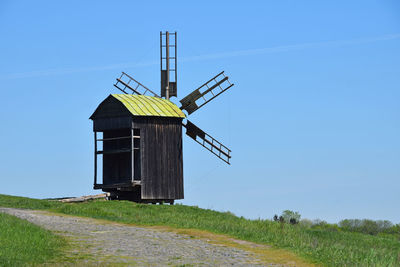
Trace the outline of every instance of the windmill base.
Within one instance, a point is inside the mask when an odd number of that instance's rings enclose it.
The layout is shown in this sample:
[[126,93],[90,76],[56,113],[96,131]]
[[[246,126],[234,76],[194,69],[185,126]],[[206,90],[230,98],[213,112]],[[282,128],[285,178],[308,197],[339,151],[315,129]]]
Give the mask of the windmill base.
[[108,192],[111,194],[106,198],[109,200],[125,200],[134,202],[138,203],[157,204],[157,203],[162,204],[166,203],[167,204],[173,205],[174,203],[174,199],[142,199],[141,196],[140,187],[133,187],[131,191],[111,190],[103,190],[104,192]]

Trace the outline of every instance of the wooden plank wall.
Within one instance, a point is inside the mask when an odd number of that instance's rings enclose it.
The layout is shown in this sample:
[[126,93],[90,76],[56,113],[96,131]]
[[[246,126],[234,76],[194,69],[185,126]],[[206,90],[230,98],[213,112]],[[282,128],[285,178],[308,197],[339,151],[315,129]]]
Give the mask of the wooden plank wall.
[[102,131],[120,129],[130,129],[132,126],[132,116],[128,116],[126,117],[106,118],[98,118],[93,121],[93,131]]
[[183,190],[183,171],[182,148],[182,128],[181,123],[182,119],[178,118],[146,117],[134,117],[133,128],[140,128],[141,134],[141,158],[142,166],[141,195],[142,199],[181,199],[184,197]]

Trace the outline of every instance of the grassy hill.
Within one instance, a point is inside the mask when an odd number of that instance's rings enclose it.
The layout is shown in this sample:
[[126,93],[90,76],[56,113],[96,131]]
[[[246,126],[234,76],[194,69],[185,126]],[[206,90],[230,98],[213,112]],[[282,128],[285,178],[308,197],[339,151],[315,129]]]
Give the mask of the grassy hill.
[[52,233],[26,221],[7,214],[0,213],[0,266],[22,266],[26,264],[33,265],[47,262],[61,255],[62,249],[65,243],[60,237],[53,234]]
[[268,220],[251,220],[236,216],[228,212],[218,212],[185,205],[152,205],[140,204],[124,201],[95,201],[83,203],[62,203],[53,201],[33,199],[3,195],[0,195],[0,206],[7,207],[48,210],[54,212],[78,216],[82,216],[138,225],[157,225],[188,229],[197,229],[204,230],[219,234],[224,234],[239,239],[270,245],[274,247],[289,250],[311,262],[327,266],[400,266],[400,242],[398,237],[394,235],[375,236],[358,233],[345,232],[337,229],[311,229],[298,225],[282,224]]

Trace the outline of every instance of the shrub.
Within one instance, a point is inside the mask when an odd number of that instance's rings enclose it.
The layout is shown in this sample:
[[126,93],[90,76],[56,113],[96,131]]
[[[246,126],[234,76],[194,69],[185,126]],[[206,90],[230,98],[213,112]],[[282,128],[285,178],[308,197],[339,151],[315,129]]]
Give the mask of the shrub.
[[287,210],[283,211],[281,216],[282,216],[285,222],[290,222],[291,224],[295,224],[299,222],[301,217],[301,215],[297,212],[295,212],[290,210]]
[[391,222],[387,220],[377,220],[377,221],[366,219],[361,220],[357,219],[346,219],[339,222],[339,227],[343,230],[351,232],[358,232],[366,234],[375,235],[379,233],[392,233],[391,230],[395,228]]

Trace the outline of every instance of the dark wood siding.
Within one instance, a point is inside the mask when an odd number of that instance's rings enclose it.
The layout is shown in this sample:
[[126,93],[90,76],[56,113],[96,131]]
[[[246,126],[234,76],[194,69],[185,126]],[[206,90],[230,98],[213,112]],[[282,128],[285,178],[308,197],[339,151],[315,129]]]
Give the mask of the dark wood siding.
[[182,148],[182,127],[181,125],[182,119],[178,118],[148,117],[134,117],[133,122],[133,127],[141,130],[141,160],[142,164],[141,195],[142,199],[181,199],[184,197],[183,190],[183,171]]
[[121,117],[132,116],[132,115],[121,102],[116,99],[112,96],[110,95],[99,105],[95,111],[91,116],[90,119],[106,118],[115,117]]
[[100,118],[94,119],[93,127],[93,131],[105,131],[109,130],[126,129],[130,129],[132,126],[132,116],[128,116],[126,117],[120,117],[104,118]]

